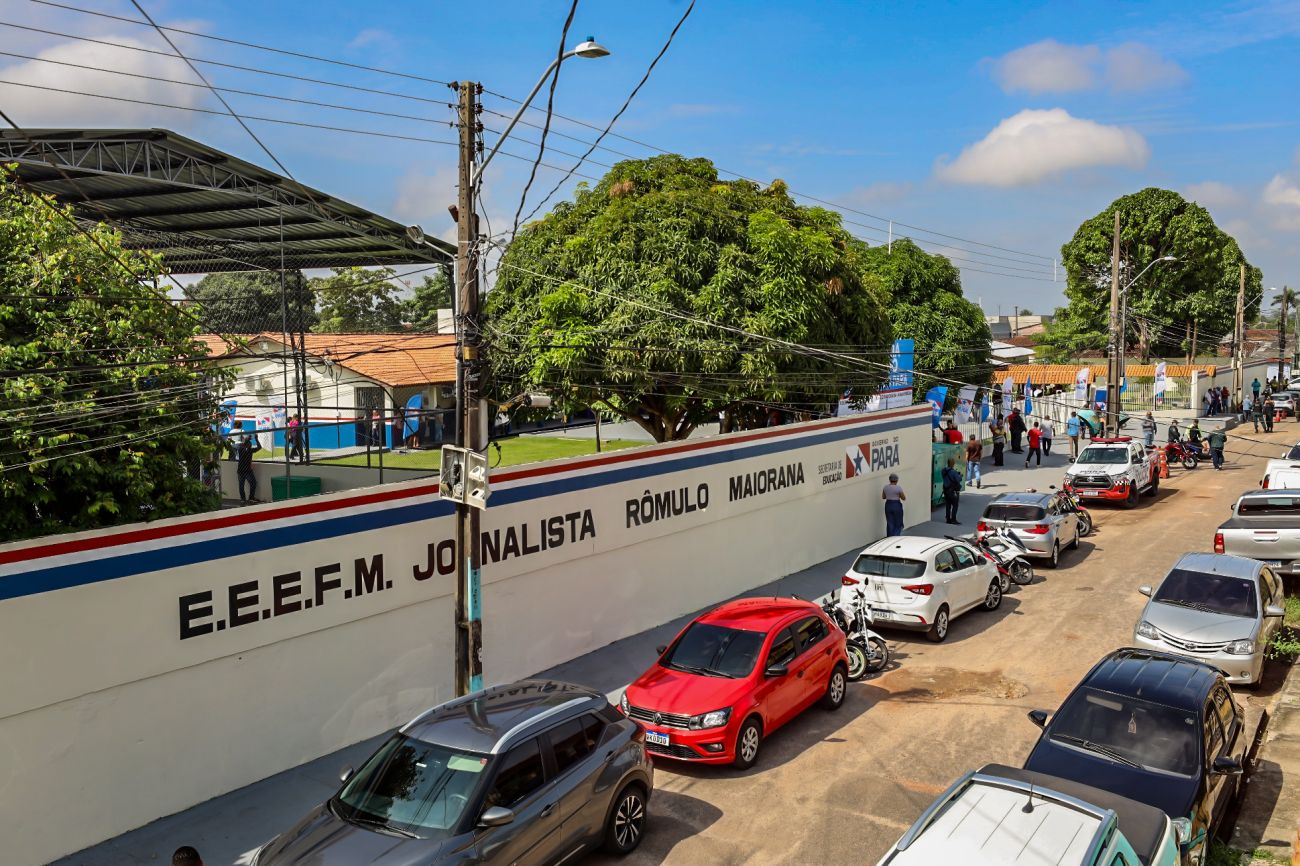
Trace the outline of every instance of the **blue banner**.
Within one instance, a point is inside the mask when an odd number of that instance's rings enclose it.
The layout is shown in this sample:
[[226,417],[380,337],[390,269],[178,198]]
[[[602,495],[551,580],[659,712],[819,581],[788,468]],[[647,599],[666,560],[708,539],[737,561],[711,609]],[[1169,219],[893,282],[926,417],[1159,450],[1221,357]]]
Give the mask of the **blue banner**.
[[1029,376],[1027,376],[1024,394],[1024,416],[1031,416],[1033,412],[1032,383]]
[[948,389],[947,386],[936,386],[929,389],[926,395],[926,400],[932,405],[932,427],[937,429],[940,425],[940,418],[946,398]]
[[908,338],[895,341],[891,347],[889,379],[883,390],[909,389],[913,387],[914,351],[914,339]]

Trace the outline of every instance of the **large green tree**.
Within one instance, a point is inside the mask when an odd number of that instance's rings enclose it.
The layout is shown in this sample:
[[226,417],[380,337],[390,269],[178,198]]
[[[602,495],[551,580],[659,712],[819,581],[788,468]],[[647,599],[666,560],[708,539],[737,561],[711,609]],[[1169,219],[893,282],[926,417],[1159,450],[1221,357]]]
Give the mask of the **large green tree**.
[[763,189],[749,181],[721,181],[709,160],[670,155],[620,162],[603,179],[520,232],[503,257],[496,286],[486,299],[495,393],[503,397],[529,389],[545,390],[567,410],[591,406],[642,425],[658,442],[686,437],[700,424],[717,420],[720,411],[739,427],[759,423],[771,406],[818,413],[833,405],[846,385],[864,394],[878,388],[888,365],[849,357],[844,353],[885,349],[891,338],[884,291],[862,266],[866,248],[842,229],[837,213],[795,205],[781,181]]
[[919,400],[933,384],[946,384],[954,398],[961,383],[986,384],[990,378],[991,332],[981,308],[963,296],[959,271],[945,256],[926,252],[908,238],[887,245],[874,247],[864,253],[865,267],[881,281],[890,294],[889,311],[895,338],[913,338],[915,342],[914,366],[916,373],[913,392]]
[[1176,355],[1187,351],[1186,335],[1194,325],[1201,345],[1210,345],[1232,329],[1242,264],[1246,269],[1246,320],[1251,320],[1259,313],[1261,272],[1247,262],[1237,242],[1216,226],[1206,209],[1169,190],[1150,188],[1119,198],[1100,213],[1085,221],[1062,248],[1062,262],[1067,272],[1067,305],[1049,328],[1041,347],[1050,357],[1065,358],[1087,349],[1102,349],[1107,347],[1114,215],[1120,213],[1120,250],[1123,285],[1128,285],[1153,259],[1173,255],[1178,261],[1154,265],[1127,290],[1128,324],[1126,340],[1144,360],[1153,355]]
[[281,272],[275,271],[233,272],[208,274],[187,290],[187,294],[195,303],[195,312],[208,332],[219,334],[251,334],[283,331],[286,326],[292,331],[310,329],[317,321],[314,295],[301,270],[284,271],[282,291]]
[[438,322],[438,310],[453,307],[452,295],[453,287],[450,267],[440,267],[431,274],[425,274],[413,291],[413,296],[403,303],[403,316],[412,327],[422,331],[434,331]]
[[200,329],[194,318],[164,297],[152,284],[163,268],[155,256],[124,250],[119,235],[103,225],[79,233],[68,211],[17,186],[0,171],[0,539],[7,540],[198,512],[218,507],[217,495],[198,481],[198,467],[211,459],[217,443],[210,427],[217,413],[216,382],[195,359],[205,351],[193,337]]
[[311,330],[322,333],[386,332],[400,330],[403,324],[403,308],[395,282],[396,274],[391,268],[383,267],[371,270],[359,267],[335,268],[330,276],[312,279],[308,283],[316,295],[318,304],[318,320]]

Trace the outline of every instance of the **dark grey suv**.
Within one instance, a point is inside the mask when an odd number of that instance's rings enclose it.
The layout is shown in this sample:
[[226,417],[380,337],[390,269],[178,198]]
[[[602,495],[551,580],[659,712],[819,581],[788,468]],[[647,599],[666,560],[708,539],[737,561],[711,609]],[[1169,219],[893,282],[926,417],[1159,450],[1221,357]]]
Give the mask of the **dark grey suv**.
[[645,829],[648,801],[653,785],[653,768],[644,748],[644,729],[615,710],[601,693],[563,682],[531,680],[491,688],[433,708],[406,725],[385,742],[354,775],[349,770],[338,793],[261,849],[252,862],[258,866],[383,864],[387,866],[442,866],[446,864],[553,864],[602,845],[613,854],[627,854],[637,846]]

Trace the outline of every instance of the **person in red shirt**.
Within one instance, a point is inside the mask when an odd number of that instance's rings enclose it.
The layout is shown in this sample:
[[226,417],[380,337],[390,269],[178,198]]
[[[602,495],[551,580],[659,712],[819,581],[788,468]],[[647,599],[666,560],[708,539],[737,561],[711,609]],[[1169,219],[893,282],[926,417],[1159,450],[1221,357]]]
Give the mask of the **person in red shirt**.
[[1028,451],[1024,467],[1028,468],[1031,459],[1036,459],[1036,465],[1041,465],[1041,431],[1039,426],[1039,422],[1035,421],[1031,429],[1028,430]]
[[963,444],[964,440],[962,434],[955,426],[953,420],[947,421],[947,428],[943,431],[944,441],[949,444]]

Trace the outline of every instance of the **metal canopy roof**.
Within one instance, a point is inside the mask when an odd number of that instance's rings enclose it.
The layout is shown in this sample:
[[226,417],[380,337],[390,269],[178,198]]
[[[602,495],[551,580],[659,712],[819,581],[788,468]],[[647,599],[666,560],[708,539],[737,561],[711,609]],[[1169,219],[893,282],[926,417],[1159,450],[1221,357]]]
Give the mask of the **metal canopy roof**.
[[160,253],[173,273],[445,263],[454,259],[455,246],[432,238],[419,245],[411,240],[401,224],[164,129],[8,129],[0,131],[0,163],[17,163],[17,176],[30,188],[73,206],[81,218],[112,223],[122,231],[126,246]]

